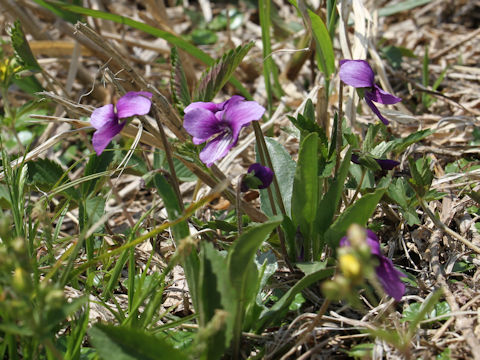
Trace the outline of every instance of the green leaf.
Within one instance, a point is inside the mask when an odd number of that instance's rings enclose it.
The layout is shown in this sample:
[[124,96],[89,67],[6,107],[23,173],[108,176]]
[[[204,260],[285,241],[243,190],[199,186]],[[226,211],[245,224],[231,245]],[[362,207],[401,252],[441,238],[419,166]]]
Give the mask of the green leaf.
[[225,349],[230,345],[233,333],[234,316],[236,299],[229,280],[228,274],[225,270],[227,261],[226,257],[214,248],[212,243],[202,243],[202,250],[200,254],[199,296],[199,302],[200,308],[195,310],[199,313],[200,326],[205,327],[214,316],[217,309],[223,309],[227,311],[226,326],[209,336],[207,340],[205,357],[208,359],[218,359],[223,354]]
[[26,69],[33,71],[40,71],[41,68],[34,56],[23,31],[19,19],[14,24],[14,25],[11,29],[11,33],[10,35],[13,49],[18,60],[21,65]]
[[163,339],[139,330],[128,328],[108,325],[96,324],[88,331],[90,340],[101,358],[106,360],[110,359],[123,360],[184,360],[188,359],[187,355],[174,348]]
[[416,162],[413,158],[408,158],[409,162],[410,172],[413,177],[408,180],[418,194],[422,197],[429,191],[431,184],[433,180],[433,174],[430,168],[430,158],[419,158]]
[[344,210],[331,226],[328,229],[325,234],[325,238],[330,247],[334,249],[338,247],[339,240],[344,236],[349,226],[353,224],[358,224],[361,226],[365,226],[368,220],[375,210],[387,187],[381,187],[372,193],[364,195],[348,208]]
[[267,326],[278,319],[285,309],[287,309],[295,298],[296,295],[306,288],[314,283],[333,275],[335,269],[331,268],[326,268],[326,263],[324,263],[322,267],[316,271],[307,275],[301,279],[284,294],[270,309],[263,311],[259,320],[256,326],[256,332],[263,330]]
[[245,269],[248,264],[252,264],[257,250],[267,238],[274,228],[280,225],[282,221],[281,217],[277,216],[266,222],[247,229],[233,244],[229,251],[227,263],[227,270],[229,274],[232,285],[235,289],[239,297],[243,298],[246,294],[241,290],[247,287],[246,280],[247,275]]
[[233,74],[235,70],[249,50],[254,46],[253,42],[247,43],[249,44],[239,46],[225,54],[203,73],[193,97],[195,101],[203,101],[207,102],[212,100],[215,96],[223,87]]
[[191,99],[190,92],[187,81],[185,73],[176,47],[171,48],[171,65],[172,67],[171,72],[170,85],[173,101],[179,110],[183,113],[183,109],[191,103]]
[[[288,215],[291,213],[291,204],[294,176],[295,176],[296,162],[291,157],[284,147],[274,139],[269,137],[265,137],[265,141],[272,161],[273,169],[277,179],[278,179],[280,191],[286,211]],[[260,193],[262,211],[268,216],[272,216],[273,214],[268,197],[267,190],[261,190]],[[257,151],[257,161],[259,161],[259,156]],[[274,192],[274,197],[276,200],[276,196]]]
[[261,30],[263,58],[263,71],[265,86],[265,90],[267,97],[267,110],[270,115],[272,114],[272,110],[273,94],[275,94],[279,99],[283,94],[278,76],[278,69],[272,57],[271,42],[270,31],[271,33],[271,19],[272,9],[270,0],[258,0],[258,11]]
[[417,215],[413,204],[417,204],[417,203],[413,189],[408,185],[407,181],[403,178],[395,178],[389,186],[387,192],[388,196],[393,200],[400,206],[399,209],[402,214],[409,225],[420,224],[420,220]]
[[[100,155],[92,154],[88,162],[85,167],[84,176],[88,176],[106,171],[109,165],[113,161],[114,151],[105,151]],[[99,178],[93,178],[93,179],[82,183],[80,189],[81,193],[84,198],[88,197],[94,190]]]
[[416,143],[434,133],[434,130],[428,129],[424,129],[426,130],[421,130],[409,135],[404,138],[398,138],[392,141],[385,143],[381,143],[372,150],[371,155],[375,157],[382,158],[386,153],[390,152],[394,152],[398,154],[403,152],[406,148],[412,144]]
[[321,18],[316,14],[308,9],[308,14],[310,18],[311,22],[313,35],[315,39],[317,47],[316,50],[317,57],[320,70],[324,73],[326,78],[329,79],[331,75],[335,72],[335,59],[332,42],[330,36],[326,27]]
[[294,179],[292,199],[292,217],[295,225],[300,227],[300,230],[304,237],[305,243],[305,256],[309,260],[312,254],[313,228],[313,224],[317,213],[318,197],[318,136],[314,132],[305,137],[300,146],[296,170]]
[[382,125],[378,123],[374,125],[372,124],[371,123],[368,127],[367,133],[363,142],[362,147],[362,151],[366,153],[370,152],[374,146],[374,144],[375,138]]
[[216,34],[212,31],[207,29],[200,29],[196,28],[198,29],[193,30],[191,34],[191,38],[194,44],[199,45],[209,45],[214,44],[217,42],[218,38]]
[[[33,1],[49,10],[57,16],[63,19],[64,20],[74,24],[77,22],[82,20],[82,18],[75,13],[73,12],[63,10],[61,7],[53,3],[51,5],[49,2],[42,0],[33,0]],[[73,0],[73,4],[77,5],[81,5],[81,2],[78,0]],[[67,3],[66,0],[60,0],[64,3]]]
[[234,351],[238,351],[247,307],[251,303],[255,304],[256,291],[261,280],[258,275],[258,271],[253,259],[258,249],[267,238],[274,228],[280,225],[282,221],[281,217],[277,216],[266,222],[249,228],[235,241],[229,251],[227,259],[227,271],[235,298],[235,306],[233,331]]
[[367,359],[372,357],[372,353],[374,348],[374,344],[372,343],[362,343],[364,344],[359,344],[354,346],[348,351],[346,351],[347,355],[352,358],[359,359]]
[[318,206],[319,211],[317,213],[317,231],[322,235],[330,226],[339,204],[350,165],[351,153],[351,149],[349,149],[346,154],[340,167],[336,177],[330,186],[327,192],[321,200]]
[[[46,191],[50,191],[61,185],[67,183],[68,177],[64,175],[64,171],[58,163],[49,159],[38,159],[28,163],[28,182]],[[63,192],[72,198],[78,200],[78,193],[73,187],[69,187]]]
[[41,331],[46,334],[51,330],[53,330],[57,328],[59,324],[65,321],[74,313],[82,308],[86,304],[88,300],[88,296],[84,296],[74,299],[70,302],[65,301],[61,306],[48,309],[44,315],[44,325]]
[[316,272],[325,268],[325,262],[315,261],[313,262],[304,262],[296,263],[295,265],[306,275],[308,275]]
[[[159,194],[164,202],[167,213],[170,220],[175,220],[180,217],[182,213],[180,208],[179,201],[175,192],[164,176],[160,174],[156,174],[154,177],[154,183],[157,190]],[[179,241],[189,236],[189,231],[187,223],[184,221],[172,227],[173,236],[178,245]]]
[[442,289],[438,289],[433,292],[429,294],[425,300],[419,307],[417,311],[411,313],[411,317],[409,321],[410,323],[408,327],[408,333],[411,338],[414,334],[416,329],[420,322],[425,319],[428,315],[433,309],[438,302],[443,293]]
[[388,16],[393,15],[399,12],[406,11],[414,8],[420,6],[430,3],[433,0],[407,0],[401,2],[390,5],[384,7],[378,11],[378,16]]

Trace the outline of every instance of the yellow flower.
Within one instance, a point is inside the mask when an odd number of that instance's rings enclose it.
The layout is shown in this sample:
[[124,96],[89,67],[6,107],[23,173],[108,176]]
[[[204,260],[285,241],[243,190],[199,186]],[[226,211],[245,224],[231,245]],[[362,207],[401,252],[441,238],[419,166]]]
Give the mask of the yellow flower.
[[361,276],[362,272],[362,266],[358,259],[353,254],[347,253],[339,256],[339,266],[341,270],[345,277],[351,279],[355,279]]

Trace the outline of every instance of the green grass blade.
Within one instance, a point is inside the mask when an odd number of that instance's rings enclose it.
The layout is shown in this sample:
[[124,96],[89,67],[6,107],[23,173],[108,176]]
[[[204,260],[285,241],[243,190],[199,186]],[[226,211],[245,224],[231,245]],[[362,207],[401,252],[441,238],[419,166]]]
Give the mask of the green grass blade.
[[262,32],[263,58],[264,58],[263,65],[263,72],[267,97],[267,105],[269,114],[272,115],[272,109],[273,93],[277,96],[281,96],[283,92],[280,85],[278,77],[278,70],[271,55],[271,39],[270,35],[271,23],[271,5],[270,0],[259,0],[259,12],[260,24]]
[[335,59],[332,42],[328,31],[324,23],[320,17],[309,9],[308,13],[311,21],[312,27],[312,32],[314,36],[317,46],[317,52],[319,61],[319,65],[320,69],[325,75],[328,80],[335,71]]

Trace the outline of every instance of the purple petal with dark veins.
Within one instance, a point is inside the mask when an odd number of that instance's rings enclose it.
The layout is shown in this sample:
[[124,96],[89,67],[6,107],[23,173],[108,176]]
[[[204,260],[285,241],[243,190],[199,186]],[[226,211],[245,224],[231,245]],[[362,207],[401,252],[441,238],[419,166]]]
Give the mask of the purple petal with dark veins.
[[108,123],[114,121],[116,122],[116,115],[114,111],[114,107],[111,103],[107,105],[103,106],[94,110],[91,115],[90,120],[91,124],[95,129],[99,129],[101,128]]
[[387,92],[382,89],[377,85],[374,85],[374,87],[373,91],[365,91],[365,96],[369,98],[372,101],[388,105],[397,103],[401,101],[402,101],[402,99],[391,94]]
[[224,130],[224,132],[209,142],[205,146],[200,153],[200,160],[204,163],[209,167],[217,160],[223,158],[234,145],[234,140],[230,132]]
[[405,292],[405,284],[399,279],[402,277],[406,277],[406,275],[394,268],[393,264],[391,260],[383,256],[379,257],[379,265],[375,268],[376,274],[386,293],[391,296],[397,301],[400,301]]
[[193,144],[199,144],[205,142],[213,136],[221,132],[226,126],[219,122],[214,113],[204,108],[198,107],[192,109],[186,113],[185,113],[183,126],[189,134],[193,136]]
[[356,88],[368,88],[374,86],[374,73],[371,67],[366,61],[362,60],[340,60],[340,66],[339,75],[341,80],[346,84],[352,86]]
[[223,119],[227,122],[232,130],[232,134],[234,139],[234,144],[236,144],[241,128],[248,125],[253,121],[257,121],[261,118],[265,111],[265,108],[254,101],[235,101],[235,102],[228,104],[223,115]]
[[380,112],[376,106],[370,99],[365,96],[365,100],[367,104],[371,109],[377,116],[385,125],[388,125],[389,123],[388,119],[385,118]]
[[121,132],[126,122],[119,123],[116,121],[110,121],[102,127],[96,131],[93,135],[92,140],[93,147],[98,156],[100,155],[114,137]]
[[119,99],[116,105],[117,110],[117,114],[119,119],[126,118],[137,115],[146,115],[150,111],[152,94],[148,92],[128,92]]

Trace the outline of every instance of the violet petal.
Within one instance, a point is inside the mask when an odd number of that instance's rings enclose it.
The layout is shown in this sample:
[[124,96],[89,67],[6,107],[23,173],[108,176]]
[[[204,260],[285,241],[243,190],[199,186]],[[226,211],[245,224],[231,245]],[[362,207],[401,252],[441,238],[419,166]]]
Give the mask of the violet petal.
[[114,111],[114,107],[113,104],[108,104],[106,105],[101,107],[94,110],[91,115],[90,120],[91,125],[96,129],[100,129],[101,128],[108,123],[112,121],[116,121],[116,115]]
[[394,167],[399,165],[401,163],[399,162],[394,160],[388,159],[376,159],[376,161],[380,166],[383,170],[392,170]]
[[234,145],[234,140],[230,132],[225,131],[215,138],[206,144],[206,146],[202,150],[199,156],[201,161],[209,167],[217,160],[223,158]]
[[265,112],[265,108],[254,101],[235,101],[235,102],[228,104],[225,110],[223,117],[228,123],[233,133],[234,143],[236,143],[238,139],[239,134],[242,127],[246,126],[252,122],[260,119]]
[[351,161],[356,164],[360,164],[360,160],[359,156],[353,153],[351,155]]
[[271,183],[273,180],[274,173],[273,172],[270,168],[262,165],[258,163],[253,163],[248,169],[248,173],[254,172],[256,177],[262,181],[262,185],[258,187],[260,188],[258,189],[264,189],[268,187]]
[[396,301],[400,301],[405,291],[405,284],[399,279],[402,277],[406,277],[406,275],[394,268],[393,264],[391,260],[383,256],[379,257],[379,264],[375,270],[378,278],[381,284],[387,294],[393,297]]
[[99,156],[114,137],[121,132],[126,122],[119,123],[116,121],[110,121],[94,133],[92,139],[92,144],[95,151]]
[[185,113],[183,126],[189,134],[193,136],[193,143],[198,144],[203,143],[216,134],[220,133],[224,129],[225,125],[218,121],[214,113],[210,111],[205,108],[198,107],[192,109],[186,113]]
[[388,125],[389,123],[388,119],[385,118],[380,112],[374,103],[366,96],[365,95],[365,100],[367,104],[371,109],[377,116],[385,125]]
[[365,92],[366,96],[367,97],[372,101],[388,105],[397,103],[401,101],[402,101],[402,99],[391,94],[387,92],[382,89],[377,85],[374,85],[374,87],[373,91],[367,91]]
[[126,118],[137,115],[146,115],[150,111],[152,94],[148,92],[128,92],[119,99],[116,105],[118,117],[119,119]]
[[209,102],[194,102],[185,107],[184,112],[185,114],[193,110],[198,109],[205,109],[213,113],[223,109],[224,104],[223,102],[218,104],[217,103]]
[[366,61],[362,60],[343,60],[339,62],[341,64],[339,72],[340,79],[346,84],[352,86],[356,88],[368,88],[374,86],[374,73],[371,67]]
[[380,243],[377,236],[372,230],[368,229],[366,229],[366,233],[367,237],[366,240],[371,250],[371,253],[376,256],[379,257],[383,256],[381,252]]

